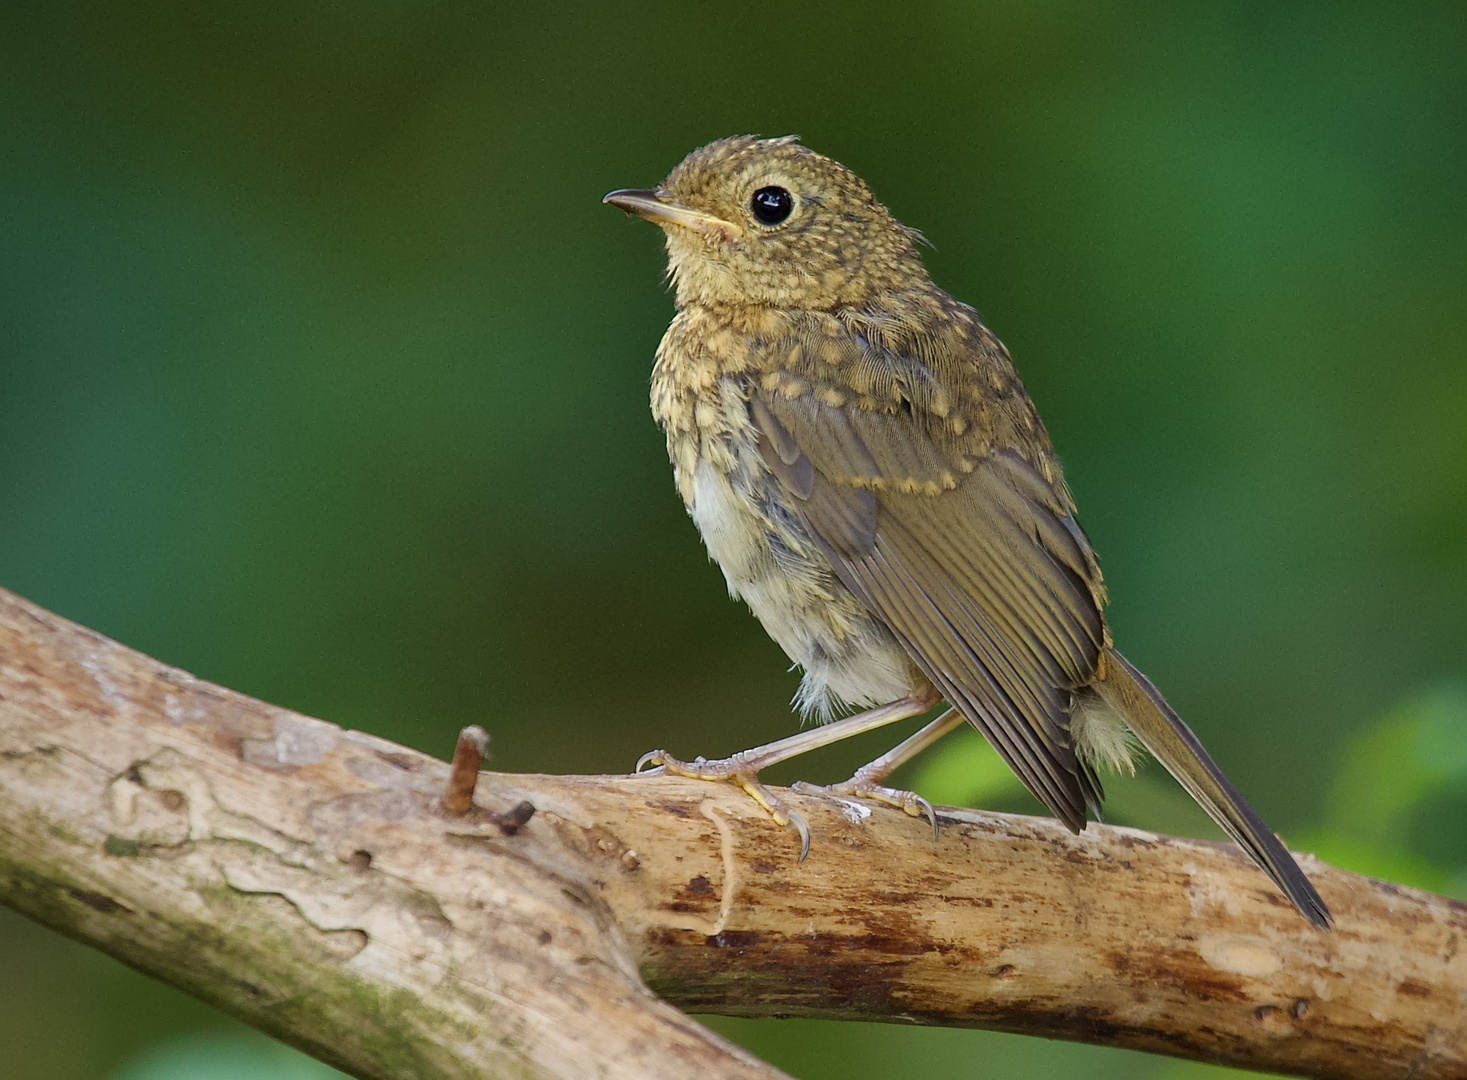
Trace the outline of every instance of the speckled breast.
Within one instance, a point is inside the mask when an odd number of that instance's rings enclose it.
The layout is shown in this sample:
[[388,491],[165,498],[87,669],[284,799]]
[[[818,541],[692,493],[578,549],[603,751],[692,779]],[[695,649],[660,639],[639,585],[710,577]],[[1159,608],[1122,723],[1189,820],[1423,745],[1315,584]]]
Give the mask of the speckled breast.
[[719,354],[728,351],[727,327],[712,323],[705,313],[683,312],[674,320],[659,348],[652,379],[651,410],[665,434],[679,492],[711,555],[723,571],[731,596],[744,599],[769,634],[806,673],[795,699],[801,713],[828,720],[841,703],[863,708],[904,697],[922,683],[910,660],[891,634],[842,584],[800,517],[798,506],[764,464],[748,407],[756,376],[752,366],[716,362],[705,339],[709,333],[721,334]]

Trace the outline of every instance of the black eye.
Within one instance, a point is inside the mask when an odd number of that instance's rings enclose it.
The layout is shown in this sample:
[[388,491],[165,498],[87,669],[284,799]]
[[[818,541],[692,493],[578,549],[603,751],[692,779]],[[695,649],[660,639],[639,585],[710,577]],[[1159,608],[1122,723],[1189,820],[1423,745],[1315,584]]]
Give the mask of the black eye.
[[751,211],[757,219],[766,224],[775,225],[788,218],[793,208],[793,197],[789,191],[779,186],[769,186],[758,189],[753,195],[751,201]]

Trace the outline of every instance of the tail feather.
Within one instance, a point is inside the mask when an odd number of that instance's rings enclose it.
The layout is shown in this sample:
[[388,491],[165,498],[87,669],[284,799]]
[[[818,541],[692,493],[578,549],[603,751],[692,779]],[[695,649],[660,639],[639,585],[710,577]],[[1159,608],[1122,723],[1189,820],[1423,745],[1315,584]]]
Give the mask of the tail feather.
[[1329,910],[1288,851],[1219,768],[1188,727],[1169,706],[1152,684],[1112,647],[1106,651],[1106,677],[1093,685],[1096,692],[1123,718],[1145,747],[1156,757],[1223,830],[1235,839],[1312,925],[1328,930],[1331,919]]

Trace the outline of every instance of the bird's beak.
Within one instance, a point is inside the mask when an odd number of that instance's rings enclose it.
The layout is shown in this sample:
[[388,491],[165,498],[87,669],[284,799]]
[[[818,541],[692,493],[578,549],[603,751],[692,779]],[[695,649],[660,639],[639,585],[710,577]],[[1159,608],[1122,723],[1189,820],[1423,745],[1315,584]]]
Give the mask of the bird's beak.
[[663,227],[674,225],[691,229],[708,236],[716,236],[731,240],[740,236],[742,231],[737,225],[715,216],[680,204],[667,193],[654,190],[620,189],[608,193],[602,201]]

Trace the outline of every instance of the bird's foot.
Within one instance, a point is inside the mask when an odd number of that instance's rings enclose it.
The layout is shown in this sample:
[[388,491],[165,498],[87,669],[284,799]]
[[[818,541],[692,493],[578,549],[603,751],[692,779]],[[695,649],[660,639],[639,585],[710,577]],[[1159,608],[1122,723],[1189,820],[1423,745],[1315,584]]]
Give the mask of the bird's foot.
[[820,795],[836,798],[852,798],[873,801],[894,807],[913,817],[925,817],[932,826],[934,841],[938,835],[938,821],[934,808],[925,798],[913,792],[884,786],[876,782],[885,776],[863,776],[867,771],[864,767],[848,780],[837,784],[820,786],[801,781],[794,783],[793,789],[803,794]]
[[758,780],[758,765],[748,754],[736,754],[728,758],[710,761],[700,757],[691,762],[682,762],[661,749],[642,755],[634,772],[641,775],[670,775],[705,781],[731,783],[740,788],[769,814],[777,825],[794,828],[800,839],[801,847],[798,861],[803,862],[809,852],[811,841],[808,825],[799,813],[789,808]]

